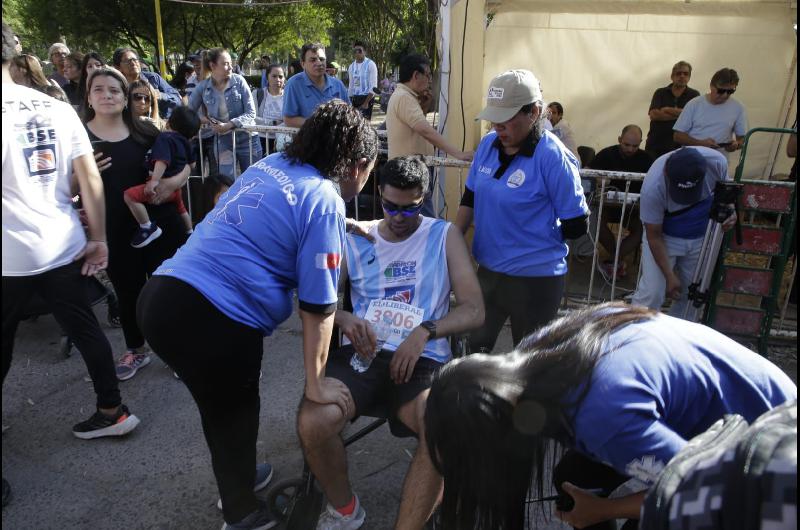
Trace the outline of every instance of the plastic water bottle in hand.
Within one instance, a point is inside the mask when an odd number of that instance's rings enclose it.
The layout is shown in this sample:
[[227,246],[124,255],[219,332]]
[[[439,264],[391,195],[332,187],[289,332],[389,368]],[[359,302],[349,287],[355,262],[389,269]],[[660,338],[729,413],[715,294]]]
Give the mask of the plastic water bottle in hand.
[[382,348],[392,331],[392,326],[390,320],[383,319],[377,322],[371,324],[376,336],[376,348],[374,352],[366,358],[363,357],[356,351],[351,358],[350,365],[356,372],[361,373],[366,372],[377,354]]

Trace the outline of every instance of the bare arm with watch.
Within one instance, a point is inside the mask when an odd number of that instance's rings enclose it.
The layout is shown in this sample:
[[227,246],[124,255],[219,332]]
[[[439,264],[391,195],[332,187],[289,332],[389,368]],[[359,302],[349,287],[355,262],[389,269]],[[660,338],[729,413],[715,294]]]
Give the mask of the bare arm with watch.
[[445,317],[436,321],[424,321],[402,342],[394,354],[390,366],[390,374],[393,381],[397,384],[409,381],[415,365],[421,354],[427,341],[439,337],[445,337],[479,327],[484,322],[484,304],[479,284],[462,235],[456,226],[452,225],[447,229],[446,254],[450,281],[457,305],[449,311]]
[[[390,366],[390,376],[395,383],[408,382],[416,364],[429,340],[448,336],[475,328],[482,324],[484,317],[484,307],[480,287],[463,238],[455,226],[450,226],[447,233],[446,252],[450,281],[456,300],[456,306],[444,317],[435,321],[426,320],[422,322],[411,331],[399,345],[393,354]],[[369,321],[346,311],[338,310],[334,320],[359,354],[365,357],[373,355],[378,344],[376,335]],[[340,282],[344,282],[347,276],[347,264],[343,261],[341,265]]]

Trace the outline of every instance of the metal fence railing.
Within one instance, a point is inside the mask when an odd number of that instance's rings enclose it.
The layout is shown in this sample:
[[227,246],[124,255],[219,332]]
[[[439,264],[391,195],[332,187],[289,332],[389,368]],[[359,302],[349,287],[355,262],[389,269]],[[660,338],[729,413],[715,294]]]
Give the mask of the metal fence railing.
[[[630,191],[633,183],[641,182],[646,174],[640,173],[617,172],[581,169],[580,174],[585,184],[587,201],[592,212],[590,232],[583,238],[568,242],[570,249],[570,270],[578,259],[585,263],[590,258],[589,267],[573,267],[581,270],[579,275],[570,271],[567,284],[568,293],[578,289],[579,295],[572,298],[577,304],[586,305],[623,298],[625,292],[633,292],[631,288],[619,288],[617,274],[604,274],[598,265],[602,255],[600,248],[600,233],[604,210],[612,205],[620,211],[613,219],[605,218],[611,223],[617,225],[614,249],[606,249],[613,266],[611,271],[617,271],[621,261],[620,250],[627,222],[638,208],[639,195]],[[428,166],[436,168],[439,173],[437,192],[434,196],[434,207],[441,217],[446,217],[448,206],[446,201],[444,168],[458,168],[458,199],[463,194],[465,173],[471,164],[452,158],[429,156],[424,158]],[[231,130],[232,144],[236,146],[236,134],[271,133],[294,135],[298,129],[284,126],[267,126],[254,125]],[[790,286],[779,306],[781,310],[777,325],[773,327],[773,336],[796,337],[796,331],[785,331]],[[201,170],[196,174],[189,178],[204,180],[208,175],[208,165],[201,156]],[[635,277],[638,281],[639,256],[637,251],[633,261],[636,269]],[[356,196],[355,203],[355,215],[358,220],[359,200]],[[377,197],[377,184],[373,184],[372,197]],[[255,162],[251,144],[250,151],[250,164]],[[378,130],[379,137],[384,140],[387,132]],[[234,169],[234,179],[245,168]],[[201,140],[201,155],[203,152],[202,143],[216,139]],[[616,188],[610,184],[612,180],[617,183]],[[191,199],[187,205],[191,211]],[[386,155],[386,148],[380,151]]]

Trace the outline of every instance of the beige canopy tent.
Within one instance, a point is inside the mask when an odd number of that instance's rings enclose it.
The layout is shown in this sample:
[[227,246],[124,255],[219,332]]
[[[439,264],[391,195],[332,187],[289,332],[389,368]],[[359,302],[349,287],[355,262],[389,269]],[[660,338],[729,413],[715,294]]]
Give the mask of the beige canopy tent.
[[[676,0],[631,1],[575,0],[452,0],[441,4],[442,93],[439,101],[444,133],[454,144],[474,148],[489,126],[473,120],[484,104],[489,79],[510,68],[525,68],[533,71],[541,81],[546,101],[560,101],[579,144],[599,149],[614,144],[623,125],[636,123],[647,133],[649,122],[647,113],[654,89],[668,85],[672,64],[684,59],[694,66],[690,85],[702,93],[707,92],[712,74],[722,66],[737,69],[741,80],[735,96],[746,108],[750,127],[792,127],[796,114],[796,2],[783,0],[724,1]],[[755,138],[748,152],[745,176],[759,177],[787,170],[789,165],[783,151],[783,139],[771,134]],[[449,170],[446,187],[448,217],[453,217],[465,171]],[[730,158],[732,167],[738,160],[738,154]]]

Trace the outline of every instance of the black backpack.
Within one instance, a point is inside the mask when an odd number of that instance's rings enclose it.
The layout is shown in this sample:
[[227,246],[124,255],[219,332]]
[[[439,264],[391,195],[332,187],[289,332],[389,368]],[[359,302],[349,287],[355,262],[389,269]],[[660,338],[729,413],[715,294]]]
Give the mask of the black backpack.
[[696,530],[713,529],[738,530],[772,530],[797,529],[797,401],[793,400],[765,413],[750,426],[740,415],[730,415],[720,420],[705,432],[695,437],[670,461],[648,493],[643,506],[640,529]]

